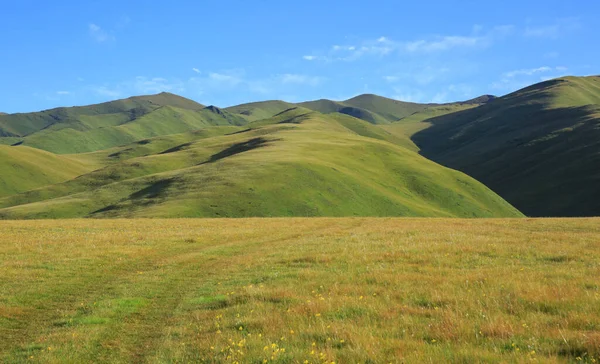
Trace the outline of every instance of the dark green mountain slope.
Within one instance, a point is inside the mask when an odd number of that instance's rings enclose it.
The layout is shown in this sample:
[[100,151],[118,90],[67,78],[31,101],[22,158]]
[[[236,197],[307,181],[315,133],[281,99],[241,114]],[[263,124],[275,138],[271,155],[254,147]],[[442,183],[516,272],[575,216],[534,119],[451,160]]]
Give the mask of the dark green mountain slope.
[[423,155],[445,165],[462,171],[484,183],[526,214],[532,216],[600,216],[600,106],[600,77],[565,77],[536,84],[478,107],[426,120],[432,126],[412,136]]

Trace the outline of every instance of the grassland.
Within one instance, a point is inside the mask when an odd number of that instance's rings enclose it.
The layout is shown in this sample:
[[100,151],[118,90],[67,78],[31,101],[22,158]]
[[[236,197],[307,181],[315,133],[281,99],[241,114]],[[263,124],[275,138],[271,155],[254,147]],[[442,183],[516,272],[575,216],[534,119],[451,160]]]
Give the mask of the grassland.
[[392,362],[595,362],[600,359],[600,220],[596,219],[415,219],[322,218],[316,219],[231,219],[0,221],[0,361],[7,363],[32,362],[66,362],[158,363],[167,362],[311,363]]

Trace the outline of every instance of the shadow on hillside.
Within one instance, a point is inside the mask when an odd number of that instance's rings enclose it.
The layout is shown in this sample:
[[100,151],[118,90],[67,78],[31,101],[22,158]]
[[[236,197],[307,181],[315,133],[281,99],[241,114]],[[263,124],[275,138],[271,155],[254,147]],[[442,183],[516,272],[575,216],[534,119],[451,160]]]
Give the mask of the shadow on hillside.
[[166,154],[180,151],[184,149],[193,144],[192,142],[187,142],[189,143],[184,143],[180,145],[173,147],[159,153],[157,154]]
[[259,148],[265,146],[269,141],[266,139],[261,137],[257,137],[244,142],[235,144],[211,156],[208,161],[200,163],[199,165],[209,163],[213,163],[222,159],[238,154],[242,153]]
[[[411,138],[420,149],[420,154],[445,166],[462,171],[483,183],[528,216],[587,216],[600,214],[600,205],[583,196],[595,195],[600,176],[595,167],[600,146],[600,120],[593,115],[599,113],[600,107],[593,105],[562,108],[550,108],[548,104],[540,101],[540,86],[530,89],[538,95],[525,92],[511,100],[509,96],[478,107],[425,120],[432,126],[417,133]],[[542,87],[542,93],[559,81],[555,80]]]

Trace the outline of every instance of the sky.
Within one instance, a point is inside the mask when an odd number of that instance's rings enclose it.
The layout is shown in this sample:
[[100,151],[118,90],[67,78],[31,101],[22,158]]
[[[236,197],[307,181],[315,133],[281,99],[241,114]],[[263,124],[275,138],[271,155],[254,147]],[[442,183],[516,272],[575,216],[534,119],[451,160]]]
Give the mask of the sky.
[[335,0],[271,1],[264,0],[242,1],[175,0],[167,1],[76,1],[2,0],[0,8],[0,111],[12,113],[42,110],[60,106],[86,105],[137,95],[172,92],[205,104],[224,107],[247,102],[274,99],[296,102],[323,98],[342,100],[364,93],[372,93],[405,101],[442,103],[469,99],[484,94],[504,95],[530,84],[565,75],[582,76],[600,74],[597,17],[600,12],[600,2],[595,0],[495,1],[339,1]]

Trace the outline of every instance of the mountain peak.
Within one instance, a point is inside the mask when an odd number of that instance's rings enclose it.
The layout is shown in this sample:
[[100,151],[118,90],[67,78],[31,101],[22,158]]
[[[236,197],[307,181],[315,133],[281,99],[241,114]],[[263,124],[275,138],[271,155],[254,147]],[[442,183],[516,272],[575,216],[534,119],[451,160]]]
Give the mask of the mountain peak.
[[213,105],[211,105],[204,108],[204,109],[220,115],[224,115],[224,114],[223,110]]
[[487,94],[485,94],[472,99],[471,99],[464,101],[458,103],[461,104],[484,104],[489,102],[492,101],[498,97],[493,95]]

